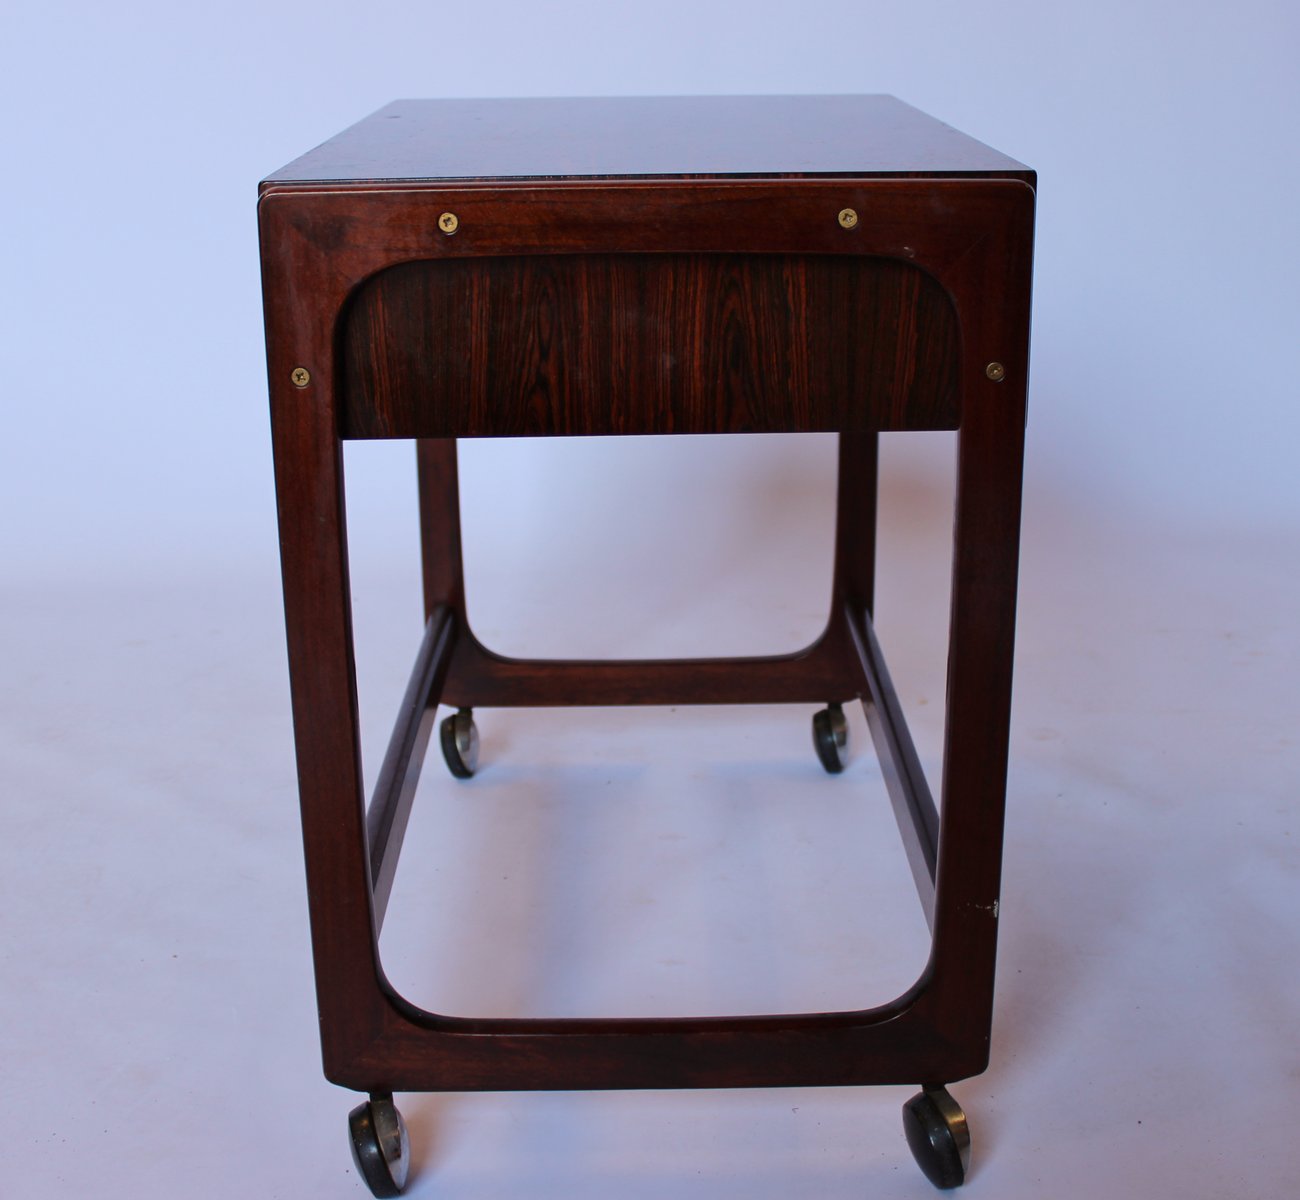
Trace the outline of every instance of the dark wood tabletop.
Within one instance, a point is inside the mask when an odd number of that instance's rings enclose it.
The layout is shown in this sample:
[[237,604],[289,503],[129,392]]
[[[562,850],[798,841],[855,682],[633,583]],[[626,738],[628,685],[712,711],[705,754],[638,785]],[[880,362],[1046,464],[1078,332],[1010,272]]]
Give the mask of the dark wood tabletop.
[[888,95],[808,95],[804,96],[740,96],[396,100],[268,177],[264,184],[342,182],[515,179],[863,176],[1012,178],[1035,183],[1029,168]]

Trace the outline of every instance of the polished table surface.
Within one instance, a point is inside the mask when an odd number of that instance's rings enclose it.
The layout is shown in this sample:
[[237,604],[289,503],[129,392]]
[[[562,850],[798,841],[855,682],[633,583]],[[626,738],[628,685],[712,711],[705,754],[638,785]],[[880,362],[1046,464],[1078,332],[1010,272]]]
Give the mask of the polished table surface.
[[677,177],[922,176],[930,178],[1014,177],[1032,183],[1034,174],[1026,166],[888,95],[816,95],[428,100],[396,100],[271,175],[267,184],[425,180]]

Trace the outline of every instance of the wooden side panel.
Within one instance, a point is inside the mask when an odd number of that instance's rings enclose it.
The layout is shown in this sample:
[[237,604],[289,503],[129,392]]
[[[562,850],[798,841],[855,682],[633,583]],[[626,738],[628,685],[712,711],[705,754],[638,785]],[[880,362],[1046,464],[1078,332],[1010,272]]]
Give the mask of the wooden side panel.
[[361,285],[342,316],[342,435],[351,438],[951,429],[960,424],[956,380],[958,337],[953,307],[943,288],[928,274],[906,262],[853,255],[667,253],[544,255],[464,258],[404,263],[381,272]]

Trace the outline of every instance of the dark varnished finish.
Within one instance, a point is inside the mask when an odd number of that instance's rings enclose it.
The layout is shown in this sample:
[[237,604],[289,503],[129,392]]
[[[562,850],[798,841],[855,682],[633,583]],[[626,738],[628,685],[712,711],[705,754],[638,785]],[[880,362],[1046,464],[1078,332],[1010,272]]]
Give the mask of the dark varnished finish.
[[867,610],[850,605],[846,612],[846,620],[858,654],[860,669],[868,687],[862,702],[875,746],[885,748],[879,752],[881,767],[927,922],[933,927],[935,890],[939,839],[939,817]]
[[367,836],[376,927],[381,929],[408,820],[451,654],[455,619],[450,608],[441,607],[427,620],[426,631],[415,662],[367,813]]
[[510,179],[840,175],[1033,178],[1027,167],[889,95],[655,97],[397,100],[270,176],[269,183]]
[[468,707],[528,707],[821,702],[827,695],[856,695],[857,686],[850,667],[837,652],[835,639],[825,634],[805,650],[783,655],[712,659],[638,660],[528,660],[502,656],[481,645],[470,631],[458,641],[444,703]]
[[839,442],[833,589],[833,610],[843,598],[850,598],[870,614],[874,609],[876,542],[876,517],[878,474],[878,433],[840,433]]
[[[864,97],[853,121],[804,146],[815,103],[782,99],[544,103],[526,109],[470,101],[381,113],[266,182],[260,208],[273,427],[293,702],[325,1073],[360,1091],[952,1082],[983,1069],[988,1057],[1006,768],[1028,342],[1033,173],[903,106]],[[417,437],[426,616],[449,612],[447,645],[418,663],[411,685],[434,705],[863,700],[913,857],[934,879],[932,955],[918,984],[889,1005],[853,1012],[696,1019],[483,1020],[426,1013],[399,997],[385,979],[376,948],[377,906],[362,796],[339,437],[356,434]],[[477,643],[465,614],[454,438],[474,433],[604,431],[621,429],[841,429],[835,572],[828,629],[806,652],[769,659],[555,664],[502,658]],[[870,629],[878,430],[937,427],[960,424],[946,730],[937,848],[901,717]],[[392,776],[371,822],[397,833],[422,720],[411,701],[395,734]],[[736,331],[731,358],[697,338],[676,399],[653,355],[702,319]],[[456,347],[469,361],[449,373],[387,344],[392,327],[424,349]],[[480,296],[510,280],[525,281],[524,313]],[[539,333],[545,307],[584,317],[583,330]],[[735,138],[704,168],[694,132],[712,140],[728,121]],[[679,310],[662,297],[688,278],[698,299]],[[854,320],[827,306],[832,296],[857,297]],[[852,230],[835,221],[844,206],[860,213]],[[451,237],[436,222],[447,210],[460,218]],[[298,365],[312,373],[305,389],[289,381]],[[1000,383],[985,374],[990,360],[1006,367]],[[864,347],[844,344],[865,327]]]
[[956,324],[949,299],[933,278],[904,262],[848,256],[696,255],[578,255],[459,259],[398,265],[365,282],[354,295],[342,322],[345,438],[744,432],[956,428]]
[[455,439],[423,439],[416,442],[423,592],[426,622],[443,605],[463,616],[465,612],[462,548],[461,544],[457,455]]

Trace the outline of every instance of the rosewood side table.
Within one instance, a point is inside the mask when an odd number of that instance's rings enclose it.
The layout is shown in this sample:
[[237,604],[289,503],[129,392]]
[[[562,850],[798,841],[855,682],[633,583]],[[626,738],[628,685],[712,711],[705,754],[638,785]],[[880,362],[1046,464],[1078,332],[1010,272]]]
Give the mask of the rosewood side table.
[[[944,1086],[988,1065],[1005,795],[1027,374],[1035,176],[1032,171],[888,96],[397,101],[276,173],[261,185],[259,210],[273,437],[292,697],[324,1074],[371,1097],[349,1120],[356,1164],[376,1195],[396,1195],[405,1182],[409,1148],[393,1091],[735,1087],[916,1083],[922,1090],[903,1109],[908,1142],[927,1176],[941,1188],[963,1182],[970,1148],[965,1116]],[[441,749],[454,775],[471,776],[477,756],[477,706],[815,703],[814,745],[825,769],[838,771],[844,746],[843,703],[862,702],[933,940],[924,974],[897,1000],[863,1010],[714,1018],[478,1019],[423,1012],[388,983],[376,947],[417,778],[439,704],[456,709],[440,726]],[[803,652],[775,657],[660,661],[538,661],[501,657],[476,640],[464,609],[455,440],[461,437],[827,431],[840,435],[833,599],[825,633]],[[942,782],[936,809],[872,627],[877,434],[892,430],[958,430],[958,467]],[[418,464],[426,631],[372,799],[363,796],[341,466],[343,439],[414,439]]]

